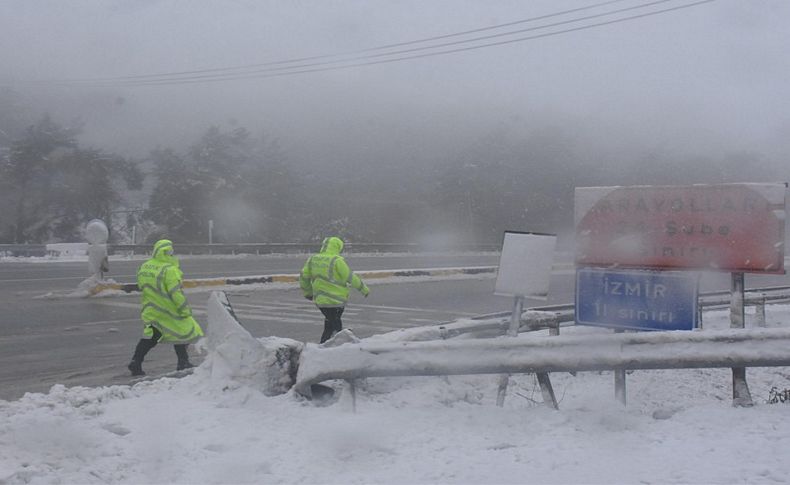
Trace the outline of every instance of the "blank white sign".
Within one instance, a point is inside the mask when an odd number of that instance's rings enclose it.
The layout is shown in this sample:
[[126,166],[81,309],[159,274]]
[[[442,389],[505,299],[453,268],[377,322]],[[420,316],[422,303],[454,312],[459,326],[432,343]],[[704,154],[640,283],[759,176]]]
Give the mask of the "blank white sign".
[[556,235],[537,234],[506,231],[503,244],[494,292],[498,295],[522,296],[527,298],[540,299],[547,299],[548,295],[553,257],[556,244]]

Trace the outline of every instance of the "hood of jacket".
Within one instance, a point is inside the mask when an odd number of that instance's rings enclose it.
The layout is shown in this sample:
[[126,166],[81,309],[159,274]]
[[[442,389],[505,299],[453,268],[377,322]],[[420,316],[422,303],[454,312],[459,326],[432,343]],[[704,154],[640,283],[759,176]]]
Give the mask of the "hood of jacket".
[[152,255],[152,259],[178,266],[178,259],[173,254],[173,245],[172,241],[165,239],[157,241],[154,245]]
[[332,236],[324,239],[320,253],[328,254],[337,255],[341,253],[344,247],[344,242],[338,237]]

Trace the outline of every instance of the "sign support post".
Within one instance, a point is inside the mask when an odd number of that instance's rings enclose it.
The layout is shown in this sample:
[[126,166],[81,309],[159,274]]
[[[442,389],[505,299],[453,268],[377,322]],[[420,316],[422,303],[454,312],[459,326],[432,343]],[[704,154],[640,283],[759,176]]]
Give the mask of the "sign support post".
[[[785,274],[785,252],[787,183],[732,183],[728,184],[673,186],[581,187],[575,188],[574,209],[576,241],[575,262],[577,269],[576,324],[643,330],[702,330],[703,320],[697,297],[698,288],[690,288],[678,278],[651,277],[642,279],[627,271],[639,268],[666,271],[713,270],[731,272],[730,328],[745,329],[744,292],[744,273]],[[753,406],[747,383],[745,367],[732,367],[733,406]],[[616,397],[625,404],[625,369],[615,371]],[[763,310],[757,310],[758,326],[764,326]],[[595,270],[596,267],[621,269],[614,271]],[[688,305],[687,296],[693,296],[693,304]]]
[[[526,298],[547,299],[549,290],[554,249],[556,244],[556,235],[505,231],[495,287],[495,295],[512,295],[514,300],[510,323],[506,335],[510,337],[517,337]],[[545,404],[555,409],[559,408],[547,373],[538,373],[537,377]],[[503,407],[510,375],[505,373],[499,376],[496,406]]]
[[[540,372],[536,374],[543,399],[545,405],[555,410],[559,408],[548,373],[544,372]],[[524,296],[515,296],[514,301],[514,305],[510,323],[508,328],[507,335],[511,337],[517,337],[523,311]],[[506,393],[509,380],[509,374],[500,374],[497,396],[497,406],[503,407]]]
[[[733,272],[731,275],[731,293],[730,316],[730,327],[744,329],[745,325],[744,292],[745,292],[744,273],[740,272]],[[732,371],[733,395],[733,406],[748,407],[753,406],[753,402],[750,393],[746,379],[746,368],[742,367],[733,367]]]
[[555,410],[559,410],[558,405],[554,391],[550,381],[549,374],[545,372],[539,372],[536,374],[538,382],[540,386],[543,399],[545,405]]
[[[624,406],[626,405],[626,369],[615,369],[614,374],[615,396],[618,401]],[[615,329],[613,333],[622,333],[625,331],[621,329]]]
[[508,336],[515,337],[518,335],[523,308],[524,298],[521,296],[514,296],[514,307],[510,323],[507,334]]
[[[507,336],[516,337],[520,326],[520,321],[523,310],[524,297],[518,295],[514,297],[514,304],[510,322],[507,332]],[[500,376],[497,395],[497,406],[503,407],[506,393],[509,379],[509,374],[503,374]]]

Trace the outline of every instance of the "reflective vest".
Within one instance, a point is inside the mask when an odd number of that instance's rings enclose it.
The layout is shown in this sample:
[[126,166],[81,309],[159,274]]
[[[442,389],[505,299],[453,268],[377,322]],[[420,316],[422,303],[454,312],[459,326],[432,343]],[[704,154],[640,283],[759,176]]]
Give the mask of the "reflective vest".
[[321,251],[317,254],[311,256],[304,265],[299,278],[300,286],[305,297],[310,297],[318,307],[344,307],[348,299],[349,285],[366,296],[370,291],[360,277],[353,273],[340,253],[343,248],[343,241],[335,236],[325,239]]
[[172,242],[165,240],[160,240],[154,247],[154,253],[152,257],[141,265],[137,273],[137,280],[138,286],[142,293],[141,301],[142,305],[141,317],[145,325],[143,333],[146,338],[153,338],[153,328],[157,328],[162,335],[158,342],[183,343],[188,343],[203,335],[202,329],[192,316],[192,312],[182,291],[182,273],[179,267],[177,259],[172,256]]

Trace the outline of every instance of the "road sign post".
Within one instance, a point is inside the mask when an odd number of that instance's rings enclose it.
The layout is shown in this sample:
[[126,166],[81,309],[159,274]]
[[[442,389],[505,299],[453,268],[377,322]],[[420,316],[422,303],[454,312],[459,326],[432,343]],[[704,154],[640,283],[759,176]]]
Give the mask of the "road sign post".
[[[556,244],[556,235],[505,231],[495,287],[495,294],[514,296],[514,304],[507,335],[513,337],[518,335],[525,298],[547,299],[548,295],[554,249]],[[547,373],[539,373],[538,378],[545,404],[554,409],[559,408]],[[509,379],[508,373],[499,376],[497,396],[497,405],[503,407]]]
[[[691,330],[696,326],[697,315],[698,278],[693,273],[637,270],[608,270],[592,268],[579,268],[577,272],[576,295],[576,324],[613,328],[616,334],[627,330]],[[615,397],[622,405],[626,406],[626,369],[615,369],[614,374]]]
[[[674,186],[593,187],[577,188],[575,192],[576,252],[577,277],[576,310],[577,324],[603,326],[617,329],[660,330],[689,330],[702,321],[698,308],[696,282],[693,291],[681,280],[651,281],[645,274],[610,273],[596,267],[647,269],[656,270],[708,270],[732,272],[731,297],[731,328],[744,328],[744,272],[784,274],[785,244],[786,183],[736,183],[732,184]],[[744,368],[733,368],[733,404],[737,406],[752,405]],[[616,374],[616,391],[625,403],[625,375]],[[693,304],[688,303],[688,295],[693,295]]]
[[[744,274],[739,272],[731,273],[731,293],[730,316],[730,328],[745,328],[745,319],[744,296],[745,291]],[[746,379],[746,367],[733,367],[732,372],[733,398],[733,405],[740,407],[751,407],[753,403]]]
[[[624,407],[627,403],[626,390],[626,369],[616,369],[614,372],[615,397]],[[623,333],[625,330],[617,329],[613,331],[616,333]]]

